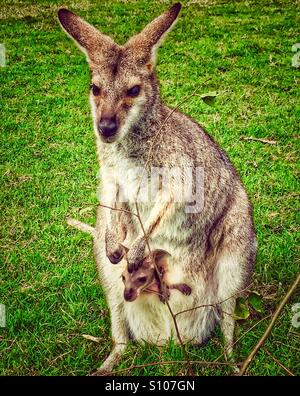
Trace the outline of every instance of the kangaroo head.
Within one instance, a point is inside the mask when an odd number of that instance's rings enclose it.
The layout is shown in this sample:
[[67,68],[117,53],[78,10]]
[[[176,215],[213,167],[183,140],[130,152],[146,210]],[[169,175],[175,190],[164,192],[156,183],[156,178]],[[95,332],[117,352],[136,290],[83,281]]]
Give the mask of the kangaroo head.
[[180,3],[177,3],[146,26],[143,31],[132,37],[124,46],[119,46],[109,37],[105,35],[73,13],[66,9],[60,9],[58,13],[59,20],[63,28],[75,41],[86,55],[91,71],[91,85],[90,100],[94,122],[94,127],[97,137],[100,136],[101,140],[108,143],[113,142],[125,136],[139,121],[145,113],[146,109],[150,109],[159,95],[158,86],[154,73],[155,59],[156,52],[163,38],[171,28],[177,17],[181,7]]
[[155,262],[158,268],[161,272],[165,271],[167,264],[167,260],[169,253],[161,249],[157,249],[152,252],[152,254],[145,257],[139,265],[137,270],[129,271],[127,267],[122,274],[122,279],[125,287],[124,292],[124,299],[127,301],[133,301],[139,296],[141,292],[147,289],[149,291],[158,291],[157,285],[158,281],[156,274],[156,269],[154,263]]

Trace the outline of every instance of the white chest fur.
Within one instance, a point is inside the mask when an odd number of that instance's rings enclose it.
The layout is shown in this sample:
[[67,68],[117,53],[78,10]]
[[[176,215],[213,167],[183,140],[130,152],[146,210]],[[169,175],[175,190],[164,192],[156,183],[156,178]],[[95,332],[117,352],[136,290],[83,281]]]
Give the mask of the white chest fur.
[[[179,241],[184,239],[189,230],[183,231],[182,224],[185,219],[185,213],[181,211],[176,213],[161,225],[159,229],[149,241],[152,249],[163,249],[171,253],[166,280],[169,284],[186,283],[192,288],[191,296],[185,296],[177,290],[172,290],[169,303],[174,314],[201,305],[209,304],[215,301],[211,290],[208,290],[205,282],[199,274],[192,276],[187,270],[189,253]],[[167,306],[160,301],[157,295],[144,293],[136,300],[132,302],[125,302],[123,296],[124,287],[120,276],[126,263],[120,263],[112,269],[112,265],[106,257],[103,248],[103,270],[108,286],[115,290],[115,294],[124,304],[125,319],[135,339],[140,341],[144,340],[156,344],[164,344],[172,337],[176,338],[176,332],[173,320]],[[122,191],[118,198],[128,203],[134,213],[136,212],[135,204],[137,195],[140,188],[138,203],[142,221],[146,222],[154,204],[149,193],[149,185],[141,183],[142,168],[136,168],[134,164],[115,156],[110,156],[109,162],[101,165],[101,179],[102,183],[101,194],[102,203],[111,203],[117,196],[117,190]],[[212,307],[204,307],[198,310],[192,310],[177,316],[177,323],[183,340],[201,343],[209,334],[214,323],[212,319],[214,313]],[[138,231],[140,226],[136,219],[136,224]]]

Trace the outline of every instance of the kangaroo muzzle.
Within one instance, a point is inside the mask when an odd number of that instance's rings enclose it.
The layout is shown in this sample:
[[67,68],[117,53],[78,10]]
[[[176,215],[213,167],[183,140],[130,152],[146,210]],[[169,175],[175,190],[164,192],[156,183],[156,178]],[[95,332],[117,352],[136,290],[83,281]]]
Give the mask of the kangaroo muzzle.
[[111,138],[116,135],[118,130],[118,126],[116,116],[109,118],[101,118],[98,126],[98,130],[101,135],[105,138]]
[[135,300],[138,296],[136,290],[132,288],[128,288],[130,289],[125,289],[124,292],[124,298],[127,302],[131,302]]

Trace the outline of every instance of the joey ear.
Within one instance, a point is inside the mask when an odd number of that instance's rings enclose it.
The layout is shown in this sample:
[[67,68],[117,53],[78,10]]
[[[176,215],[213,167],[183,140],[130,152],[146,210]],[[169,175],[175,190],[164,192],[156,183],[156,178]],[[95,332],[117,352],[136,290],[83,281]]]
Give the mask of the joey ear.
[[152,255],[150,255],[150,254],[143,258],[142,263],[143,268],[145,269],[149,269],[149,268],[154,266],[153,261],[154,260],[156,264],[157,265],[164,266],[164,264],[166,264],[167,257],[171,256],[170,255],[168,252],[161,249],[157,249],[152,251]]
[[125,47],[129,47],[133,48],[136,52],[140,52],[141,56],[144,60],[146,59],[148,69],[151,71],[155,63],[155,59],[157,50],[161,44],[164,38],[174,25],[181,8],[181,4],[176,2],[172,7],[156,18],[151,22],[138,34],[134,36],[126,43]]
[[113,40],[109,37],[103,34],[94,27],[85,21],[81,18],[70,11],[64,8],[58,10],[58,18],[60,23],[62,27],[66,32],[75,42],[79,47],[86,55],[88,59],[94,62],[101,61],[101,58],[105,56],[112,48],[117,47]]
[[172,256],[166,251],[161,249],[157,249],[153,251],[152,254],[155,262],[158,267],[164,267],[166,266],[168,257]]

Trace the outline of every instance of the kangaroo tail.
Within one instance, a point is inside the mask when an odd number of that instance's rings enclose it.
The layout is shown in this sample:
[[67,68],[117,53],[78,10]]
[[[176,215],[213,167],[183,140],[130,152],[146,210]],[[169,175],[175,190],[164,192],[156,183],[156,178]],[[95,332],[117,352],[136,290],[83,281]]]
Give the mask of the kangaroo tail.
[[72,218],[67,218],[67,224],[80,230],[91,235],[93,237],[97,236],[96,235],[96,229],[93,227],[85,223],[79,221]]

